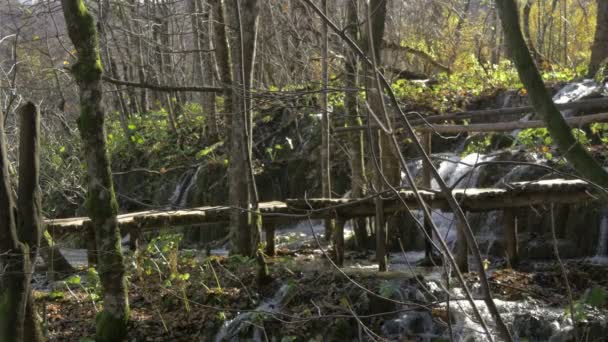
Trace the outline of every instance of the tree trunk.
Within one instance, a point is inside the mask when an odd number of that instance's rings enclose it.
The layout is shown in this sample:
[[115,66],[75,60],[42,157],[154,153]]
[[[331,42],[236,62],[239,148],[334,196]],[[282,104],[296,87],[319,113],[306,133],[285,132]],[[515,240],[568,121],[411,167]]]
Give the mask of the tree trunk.
[[[0,290],[0,341],[43,341],[41,326],[36,313],[34,301],[31,291],[30,282],[39,242],[42,220],[40,209],[41,199],[38,185],[39,171],[39,119],[37,110],[31,102],[20,109],[21,116],[20,139],[19,196],[18,207],[15,209],[10,183],[3,124],[4,120],[0,119],[0,253],[4,267],[4,273]],[[22,211],[17,219],[18,210]]]
[[210,0],[213,9],[214,27],[214,36],[215,58],[219,72],[219,78],[224,90],[223,93],[224,100],[223,109],[223,113],[227,128],[230,130],[233,111],[232,104],[232,82],[231,59],[227,36],[224,9],[222,0]]
[[597,0],[597,17],[596,30],[594,38],[594,42],[591,49],[591,58],[589,66],[588,77],[594,77],[603,61],[608,57],[608,1],[602,0]]
[[[328,27],[325,22],[322,27],[322,32],[321,36],[322,44],[322,55],[321,59],[322,67],[321,80],[323,89],[319,98],[322,112],[321,131],[321,151],[320,155],[321,161],[321,176],[322,198],[332,198],[331,185],[331,170],[330,147],[330,121],[328,107],[328,96],[327,91],[329,84],[329,48]],[[325,239],[331,242],[331,236],[334,230],[334,220],[325,219]],[[327,0],[322,0],[322,7],[326,16],[328,13],[328,5]]]
[[528,44],[528,46],[532,54],[533,59],[540,67],[541,57],[535,46],[533,40],[531,36],[530,25],[530,16],[533,3],[533,0],[527,0],[524,6],[523,11],[523,31]]
[[534,63],[526,46],[519,24],[517,6],[514,0],[498,0],[497,5],[501,19],[507,45],[511,53],[511,57],[517,69],[522,82],[528,91],[533,106],[537,113],[541,114],[547,125],[548,130],[560,151],[564,156],[582,176],[604,187],[608,187],[608,173],[593,158],[585,148],[577,140],[573,135],[570,128],[550,97],[543,82],[539,72]]
[[[400,174],[399,161],[390,136],[381,131],[377,131],[377,141],[371,143],[378,145],[378,161],[374,179],[377,190],[383,190],[400,185]],[[365,44],[368,56],[373,56],[376,65],[381,65],[382,44],[384,35],[387,12],[387,0],[374,0],[369,3],[368,15],[369,25],[368,23],[367,38]],[[367,99],[370,109],[383,121],[385,126],[393,126],[394,118],[385,107],[382,90],[375,77],[375,71],[368,67],[366,74],[366,87]],[[377,252],[377,258],[380,264],[380,270],[386,270],[386,265],[382,264],[386,259],[382,252],[387,247],[380,244],[385,243],[387,238],[398,230],[398,216],[390,216],[388,224],[388,234],[386,233],[387,225],[383,220],[376,220]],[[376,201],[376,205],[382,205],[382,201]],[[377,208],[376,212],[383,212],[382,208]],[[383,113],[387,113],[387,118],[383,117]]]
[[[40,163],[39,159],[40,143],[39,139],[40,133],[40,117],[38,111],[33,103],[29,102],[20,109],[20,117],[19,168],[19,182],[17,206],[18,213],[16,222],[20,241],[26,245],[30,253],[28,257],[30,264],[26,266],[32,271],[37,257],[43,228],[41,191],[39,187]],[[43,341],[42,326],[37,314],[33,294],[29,290],[27,294],[26,313],[24,325],[24,341]],[[29,284],[31,274],[27,277]]]
[[56,279],[62,279],[70,275],[75,273],[75,270],[63,255],[58,246],[54,242],[51,236],[48,232],[44,232],[42,238],[41,236],[39,253],[42,259],[43,259],[48,270]]
[[[352,50],[347,47],[345,53],[346,58],[345,65],[345,85],[346,89],[344,102],[346,115],[350,126],[362,126],[362,118],[360,114],[357,98],[358,94],[358,57]],[[351,143],[350,157],[351,175],[351,198],[360,198],[364,196],[367,183],[365,172],[364,149],[364,131],[357,131],[351,133],[350,139]],[[346,33],[355,41],[359,41],[358,0],[351,0],[346,3],[347,9],[347,14]],[[358,249],[366,249],[368,238],[366,219],[353,219],[354,231]]]
[[78,61],[71,69],[79,88],[81,111],[78,124],[83,143],[88,179],[88,189],[87,208],[96,233],[97,249],[104,252],[99,254],[99,271],[103,292],[103,311],[97,316],[96,341],[121,341],[126,335],[129,310],[124,260],[121,249],[121,238],[117,220],[117,205],[112,182],[109,157],[107,153],[106,133],[104,125],[105,115],[101,104],[102,98],[101,76],[102,70],[97,33],[94,20],[82,0],[62,0],[63,11],[69,36],[76,49]]
[[230,0],[227,7],[230,14],[231,27],[235,28],[231,36],[231,50],[233,69],[233,81],[232,104],[233,108],[230,139],[231,153],[228,170],[229,188],[229,203],[233,208],[230,217],[231,237],[232,241],[231,252],[253,257],[260,239],[260,231],[255,219],[251,212],[251,202],[257,208],[257,199],[251,166],[251,130],[252,124],[251,89],[256,48],[258,15],[259,9],[257,0],[242,1],[238,0]]

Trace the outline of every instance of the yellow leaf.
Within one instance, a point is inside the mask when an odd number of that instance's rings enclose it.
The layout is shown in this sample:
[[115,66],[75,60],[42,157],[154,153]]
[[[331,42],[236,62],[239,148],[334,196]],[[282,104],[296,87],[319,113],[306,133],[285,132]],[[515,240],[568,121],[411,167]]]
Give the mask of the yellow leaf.
[[63,65],[69,65],[70,64],[69,61],[65,60],[64,62],[63,60]]

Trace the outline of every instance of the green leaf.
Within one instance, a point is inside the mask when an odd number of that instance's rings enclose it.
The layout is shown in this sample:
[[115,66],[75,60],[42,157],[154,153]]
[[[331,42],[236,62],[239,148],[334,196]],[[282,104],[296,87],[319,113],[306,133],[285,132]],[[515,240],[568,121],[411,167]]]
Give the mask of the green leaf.
[[65,282],[69,285],[74,285],[74,286],[82,284],[81,283],[81,277],[78,275],[74,275],[70,277]]
[[608,294],[603,288],[599,287],[596,286],[588,291],[585,302],[590,305],[596,307],[603,307],[606,303],[608,298]]
[[64,298],[64,294],[63,291],[56,290],[49,293],[48,298],[51,300],[55,300],[62,299]]

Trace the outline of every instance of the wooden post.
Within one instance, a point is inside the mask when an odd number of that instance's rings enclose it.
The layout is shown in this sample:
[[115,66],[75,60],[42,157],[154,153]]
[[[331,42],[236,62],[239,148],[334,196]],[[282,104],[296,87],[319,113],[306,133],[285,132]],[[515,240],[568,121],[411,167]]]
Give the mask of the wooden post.
[[[431,222],[430,223],[426,217],[424,219],[424,227],[426,231],[429,238],[425,238],[425,258],[431,261],[432,255],[432,238],[433,236]],[[422,185],[424,188],[431,189],[431,166],[424,160],[422,170]],[[431,154],[432,132],[424,132],[422,141],[425,152],[429,155]]]
[[141,226],[137,225],[138,226],[129,228],[130,239],[129,242],[129,246],[132,252],[134,252],[138,250],[139,246],[139,242],[141,234],[142,228]]
[[266,243],[265,254],[269,256],[275,256],[276,254],[275,241],[275,232],[276,224],[273,222],[264,222],[263,225],[265,230],[266,236]]
[[511,267],[515,267],[518,263],[519,259],[518,242],[517,223],[517,218],[512,208],[505,208],[503,211],[504,239],[504,243],[506,250],[506,254],[508,262]]
[[87,255],[88,267],[95,267],[97,263],[97,252],[96,239],[95,230],[93,225],[91,221],[87,221],[83,224],[86,234],[86,239]]
[[468,244],[463,230],[467,228],[459,222],[457,228],[456,253],[456,262],[459,269],[463,274],[469,271],[468,258]]
[[376,196],[375,201],[375,205],[376,211],[375,215],[376,235],[376,259],[379,265],[379,271],[383,272],[387,271],[386,246],[386,226],[384,216],[382,199]]
[[344,262],[344,226],[346,221],[343,217],[337,216],[336,221],[335,228],[333,237],[334,249],[336,257],[336,262],[337,266],[342,267]]

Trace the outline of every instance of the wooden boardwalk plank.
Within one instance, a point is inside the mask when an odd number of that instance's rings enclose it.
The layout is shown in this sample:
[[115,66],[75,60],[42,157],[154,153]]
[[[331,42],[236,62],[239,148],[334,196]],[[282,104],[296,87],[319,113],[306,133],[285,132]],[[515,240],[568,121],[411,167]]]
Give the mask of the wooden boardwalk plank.
[[[591,184],[578,180],[552,179],[530,182],[519,182],[506,184],[504,188],[474,188],[453,190],[453,194],[465,211],[485,211],[550,203],[577,203],[596,199],[590,194],[593,189]],[[358,217],[370,217],[375,215],[374,197],[359,199],[345,198],[289,199],[284,202],[276,201],[260,203],[260,209],[265,221],[274,223],[300,219],[307,217],[316,219],[341,217],[347,219]],[[225,206],[206,206],[197,208],[173,210],[150,210],[118,215],[119,226],[126,229],[138,229],[202,225],[229,221],[230,208]],[[399,192],[400,199],[393,195],[382,196],[385,215],[404,210],[403,201],[411,209],[417,209],[418,205],[413,191],[403,190]],[[85,217],[45,220],[47,228],[52,234],[83,231],[85,226],[90,220]],[[424,200],[434,208],[448,209],[447,201],[440,192],[419,191]]]

